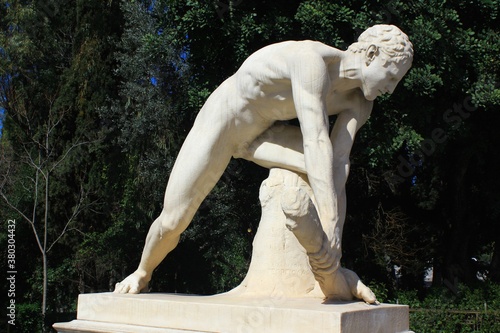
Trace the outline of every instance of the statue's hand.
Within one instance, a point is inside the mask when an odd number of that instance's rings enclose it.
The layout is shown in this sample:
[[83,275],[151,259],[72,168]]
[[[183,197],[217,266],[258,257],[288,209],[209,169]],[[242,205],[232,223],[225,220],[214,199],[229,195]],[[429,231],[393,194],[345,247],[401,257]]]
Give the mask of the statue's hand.
[[324,279],[324,281],[319,281],[321,288],[327,299],[334,300],[348,300],[359,299],[364,301],[369,304],[379,304],[374,293],[365,285],[361,281],[356,273],[345,268],[340,268],[330,276]]

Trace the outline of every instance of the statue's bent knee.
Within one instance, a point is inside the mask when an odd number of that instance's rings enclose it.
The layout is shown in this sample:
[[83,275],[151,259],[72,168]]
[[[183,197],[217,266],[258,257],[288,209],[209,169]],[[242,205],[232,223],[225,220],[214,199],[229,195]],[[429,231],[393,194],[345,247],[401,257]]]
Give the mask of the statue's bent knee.
[[160,227],[160,236],[162,237],[167,235],[168,236],[179,236],[187,227],[189,223],[182,223],[178,220],[172,219],[172,216],[169,216],[167,213],[163,212],[162,213],[158,218],[158,222]]

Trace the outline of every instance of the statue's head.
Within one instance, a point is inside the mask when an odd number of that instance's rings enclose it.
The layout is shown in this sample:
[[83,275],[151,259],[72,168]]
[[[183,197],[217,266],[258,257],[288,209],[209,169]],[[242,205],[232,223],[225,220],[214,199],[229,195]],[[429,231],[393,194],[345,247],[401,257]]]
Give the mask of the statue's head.
[[391,94],[403,77],[411,67],[413,58],[413,47],[407,36],[397,27],[390,25],[375,25],[362,33],[357,42],[352,44],[348,49],[356,66],[359,70],[361,78],[361,88],[365,96],[369,100],[373,100],[377,97],[387,93]]
[[408,36],[397,27],[392,25],[374,25],[366,30],[359,36],[358,41],[349,46],[348,50],[355,53],[363,52],[374,46],[380,51],[379,55],[389,62],[412,62],[413,58],[413,45],[409,40]]

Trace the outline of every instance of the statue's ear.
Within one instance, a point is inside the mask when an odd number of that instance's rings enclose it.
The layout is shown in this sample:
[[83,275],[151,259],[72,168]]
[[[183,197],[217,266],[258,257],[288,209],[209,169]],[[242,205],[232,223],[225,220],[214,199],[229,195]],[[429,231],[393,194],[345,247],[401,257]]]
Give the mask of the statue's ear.
[[378,46],[372,44],[366,49],[365,54],[365,63],[368,67],[371,63],[379,53]]

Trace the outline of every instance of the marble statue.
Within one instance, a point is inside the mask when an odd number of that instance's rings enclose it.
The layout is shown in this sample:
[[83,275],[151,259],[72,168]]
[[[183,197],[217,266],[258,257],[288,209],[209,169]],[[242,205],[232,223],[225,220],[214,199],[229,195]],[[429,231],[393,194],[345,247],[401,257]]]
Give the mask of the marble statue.
[[[387,93],[391,94],[411,66],[413,55],[412,45],[407,36],[397,27],[389,25],[376,25],[363,32],[357,41],[344,51],[313,41],[288,41],[270,45],[255,52],[244,62],[236,73],[221,84],[210,96],[200,111],[179,153],[166,188],[163,211],[150,227],[140,262],[136,271],[116,285],[115,293],[139,293],[146,290],[153,271],[178,242],[180,235],[188,226],[201,203],[222,175],[231,158],[242,158],[269,168],[280,168],[306,174],[314,196],[314,204],[302,193],[291,193],[283,198],[283,210],[287,218],[287,225],[307,251],[314,275],[326,296],[333,299],[359,298],[369,303],[376,303],[375,295],[359,279],[355,273],[340,267],[342,231],[346,213],[346,198],[345,187],[350,165],[349,156],[356,133],[369,117],[376,97]],[[300,127],[279,123],[297,117]],[[334,128],[330,132],[328,116],[337,115]]]

